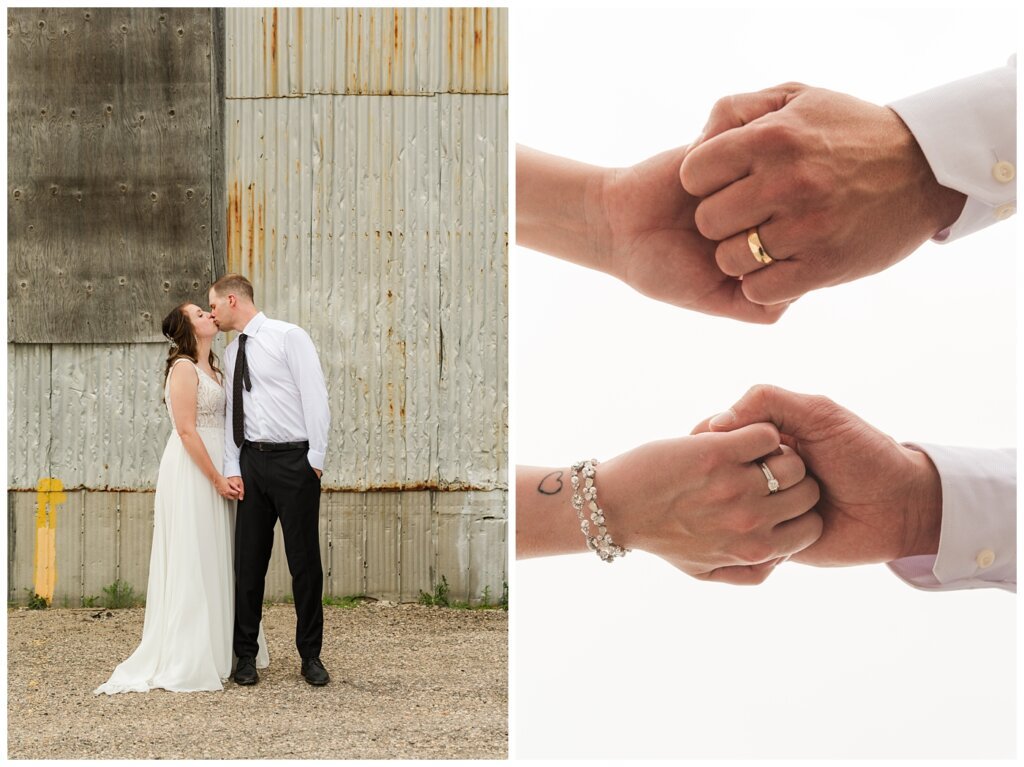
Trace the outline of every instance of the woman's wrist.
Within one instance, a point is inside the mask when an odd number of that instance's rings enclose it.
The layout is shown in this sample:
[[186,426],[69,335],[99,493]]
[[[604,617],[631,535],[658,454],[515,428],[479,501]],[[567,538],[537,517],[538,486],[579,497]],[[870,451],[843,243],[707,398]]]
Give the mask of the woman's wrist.
[[637,524],[636,509],[640,505],[635,503],[637,487],[632,486],[625,460],[628,454],[624,454],[600,463],[596,468],[595,485],[598,489],[598,503],[604,513],[605,525],[615,544],[629,550],[646,550],[646,541]]

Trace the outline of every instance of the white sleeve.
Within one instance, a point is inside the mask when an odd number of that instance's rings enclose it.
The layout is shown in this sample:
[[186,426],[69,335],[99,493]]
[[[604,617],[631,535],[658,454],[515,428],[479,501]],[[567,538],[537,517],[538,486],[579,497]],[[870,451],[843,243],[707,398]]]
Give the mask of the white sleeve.
[[322,370],[314,344],[304,329],[296,327],[288,331],[288,340],[284,346],[287,362],[300,394],[304,419],[309,442],[308,460],[311,466],[322,471],[325,461],[330,421],[328,395]]
[[949,242],[1011,216],[1016,210],[1016,55],[1003,67],[953,82],[889,104],[913,133],[939,183],[967,195],[967,201],[961,215],[953,225],[935,235],[935,241]]
[[234,443],[233,422],[233,373],[237,349],[237,340],[231,343],[225,351],[224,360],[224,385],[226,401],[225,423],[224,472],[224,477],[241,476],[240,465],[240,448]]
[[927,590],[949,590],[994,587],[1016,592],[1016,450],[967,448],[910,444],[928,455],[939,472],[942,491],[942,517],[938,554],[904,558],[888,563],[894,573],[912,586]]

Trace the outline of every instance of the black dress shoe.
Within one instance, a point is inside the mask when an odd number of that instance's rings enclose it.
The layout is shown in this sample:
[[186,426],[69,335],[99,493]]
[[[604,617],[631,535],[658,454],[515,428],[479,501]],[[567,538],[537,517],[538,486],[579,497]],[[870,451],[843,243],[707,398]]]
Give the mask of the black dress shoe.
[[319,686],[326,685],[329,681],[329,675],[319,657],[302,660],[301,673],[308,683],[315,686]]
[[255,658],[251,657],[240,657],[237,662],[234,677],[236,684],[241,685],[253,685],[257,683],[259,679],[255,663]]

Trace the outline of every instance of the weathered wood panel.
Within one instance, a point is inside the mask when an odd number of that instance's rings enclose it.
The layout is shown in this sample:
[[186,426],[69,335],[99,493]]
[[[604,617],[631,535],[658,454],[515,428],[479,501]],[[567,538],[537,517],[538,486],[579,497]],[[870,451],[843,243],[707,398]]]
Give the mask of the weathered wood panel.
[[166,311],[181,301],[202,299],[213,272],[211,170],[223,153],[213,145],[214,29],[211,9],[9,9],[8,14],[8,246],[8,339],[21,343],[76,343],[161,340],[160,322]]

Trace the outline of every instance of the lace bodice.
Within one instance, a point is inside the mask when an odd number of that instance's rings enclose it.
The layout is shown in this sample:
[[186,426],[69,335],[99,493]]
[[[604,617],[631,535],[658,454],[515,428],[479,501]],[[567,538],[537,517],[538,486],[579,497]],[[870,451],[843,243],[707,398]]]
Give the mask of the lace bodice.
[[177,367],[183,363],[191,364],[196,370],[198,375],[197,407],[196,422],[197,428],[211,428],[224,429],[224,424],[226,404],[225,393],[222,386],[194,363],[184,357],[175,362],[171,372],[165,385],[165,400],[172,427],[176,427],[169,394],[170,379]]

